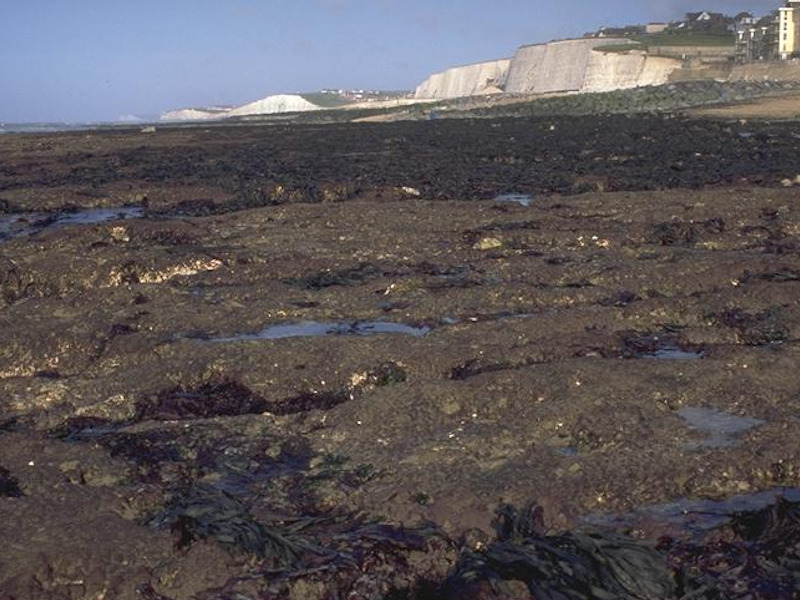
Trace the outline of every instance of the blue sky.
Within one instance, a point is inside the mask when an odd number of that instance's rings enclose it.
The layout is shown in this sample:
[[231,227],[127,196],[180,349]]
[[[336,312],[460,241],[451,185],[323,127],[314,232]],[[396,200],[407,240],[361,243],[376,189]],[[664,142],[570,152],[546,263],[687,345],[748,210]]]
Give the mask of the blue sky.
[[172,108],[249,102],[273,93],[319,90],[324,87],[411,89],[430,73],[455,65],[510,56],[519,45],[575,36],[602,26],[673,19],[690,10],[715,10],[732,14],[747,9],[761,15],[783,3],[777,1],[631,0],[564,0],[560,2],[525,0],[0,0],[0,122],[115,120],[126,115],[155,115]]

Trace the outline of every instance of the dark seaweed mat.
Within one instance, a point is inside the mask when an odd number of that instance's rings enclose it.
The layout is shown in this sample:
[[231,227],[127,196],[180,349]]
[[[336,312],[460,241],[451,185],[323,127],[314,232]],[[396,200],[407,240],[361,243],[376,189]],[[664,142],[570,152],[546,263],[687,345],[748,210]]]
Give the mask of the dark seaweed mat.
[[681,598],[696,600],[790,600],[800,598],[800,504],[780,499],[775,504],[759,511],[738,513],[733,516],[727,531],[715,532],[718,538],[699,545],[683,544],[666,541],[662,546],[670,551],[670,562],[675,570]]
[[0,497],[19,497],[23,496],[23,493],[19,486],[19,481],[11,475],[10,471],[1,466],[0,465]]
[[440,596],[448,598],[469,598],[477,582],[488,581],[494,589],[502,592],[507,581],[520,581],[526,584],[533,598],[538,600],[641,600],[673,597],[675,584],[663,555],[649,544],[611,531],[577,531],[554,535],[544,534],[542,510],[532,503],[520,513],[512,507],[502,508],[498,520],[498,540],[481,551],[466,551],[443,589]]
[[197,484],[184,492],[174,496],[162,513],[151,520],[151,524],[159,528],[169,528],[176,537],[176,546],[184,549],[198,539],[212,539],[224,546],[251,554],[261,558],[267,558],[281,566],[295,565],[304,550],[312,550],[312,545],[298,539],[292,528],[268,526],[256,520],[249,512],[243,503],[233,496],[208,485]]
[[[787,174],[796,172],[799,157],[794,125],[747,124],[748,138],[740,137],[741,127],[727,123],[643,115],[588,115],[505,118],[480,120],[464,119],[373,124],[331,124],[321,136],[318,124],[271,128],[268,136],[261,127],[219,125],[204,132],[194,131],[198,143],[124,148],[87,157],[70,152],[57,168],[38,168],[41,163],[23,161],[6,166],[0,190],[40,186],[101,186],[121,181],[170,182],[216,186],[228,191],[232,198],[216,204],[204,198],[163,208],[169,213],[209,214],[288,202],[324,202],[333,189],[342,201],[365,194],[392,199],[408,199],[397,190],[413,186],[427,199],[490,199],[516,188],[535,195],[554,193],[573,194],[595,189],[598,182],[607,191],[695,188],[744,182],[777,185]],[[712,223],[693,226],[668,224],[653,233],[653,243],[681,246],[690,243],[698,228],[717,227]],[[338,281],[324,277],[296,283],[324,287]],[[370,272],[342,273],[344,280],[370,278]],[[80,159],[80,169],[70,164]],[[61,134],[63,139],[79,134]]]
[[[732,513],[727,524],[711,531],[702,539],[661,539],[657,545],[611,530],[588,529],[551,533],[545,528],[543,510],[533,502],[520,510],[508,505],[501,508],[496,521],[496,540],[482,548],[463,548],[449,576],[426,579],[427,574],[410,560],[412,551],[435,565],[452,559],[457,544],[434,526],[413,529],[387,524],[368,523],[351,513],[311,515],[299,504],[289,506],[287,516],[258,520],[251,511],[247,494],[240,496],[214,486],[190,481],[174,490],[166,506],[149,524],[172,530],[177,548],[185,548],[203,538],[259,560],[257,569],[263,571],[263,586],[250,575],[233,577],[222,590],[210,590],[203,598],[233,598],[239,589],[254,586],[266,593],[263,598],[284,597],[286,590],[280,582],[310,580],[337,588],[342,598],[362,573],[377,588],[392,590],[392,595],[373,597],[463,600],[488,598],[486,589],[501,598],[519,597],[519,584],[527,588],[529,597],[538,600],[800,600],[800,504],[781,499],[763,510]],[[99,435],[112,453],[157,466],[166,461],[185,462],[170,432],[115,435],[102,420],[75,420],[56,433],[73,441],[97,441]],[[395,364],[385,364],[370,372],[370,384],[376,386],[402,382],[406,373]],[[17,482],[7,470],[0,468],[0,495],[21,495]],[[297,469],[295,487],[311,476],[304,467]],[[250,392],[233,395],[247,400]],[[449,560],[442,549],[450,549]]]
[[656,546],[613,531],[579,530],[553,535],[545,534],[541,509],[533,503],[520,512],[512,507],[504,507],[498,516],[498,540],[480,551],[466,550],[443,586],[431,598],[462,599],[483,598],[480,583],[487,583],[501,598],[511,581],[523,582],[535,600],[795,600],[800,598],[800,504],[781,499],[765,509],[732,514],[728,525],[714,531],[703,541],[682,541],[665,538]]

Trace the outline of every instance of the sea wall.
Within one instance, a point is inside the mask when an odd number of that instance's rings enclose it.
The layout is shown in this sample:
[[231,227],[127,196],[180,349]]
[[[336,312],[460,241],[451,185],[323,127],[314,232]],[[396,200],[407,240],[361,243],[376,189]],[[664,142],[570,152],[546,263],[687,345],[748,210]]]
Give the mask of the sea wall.
[[415,99],[445,99],[486,94],[501,92],[505,86],[506,80],[511,63],[511,59],[501,59],[452,68],[432,75],[415,89]]
[[728,46],[649,46],[648,51],[651,56],[655,56],[670,57],[682,59],[692,58],[697,59],[702,59],[706,61],[734,59],[735,53],[735,47],[732,45]]
[[767,62],[768,61],[737,65],[733,68],[730,77],[730,81],[800,81],[800,60],[794,60]]

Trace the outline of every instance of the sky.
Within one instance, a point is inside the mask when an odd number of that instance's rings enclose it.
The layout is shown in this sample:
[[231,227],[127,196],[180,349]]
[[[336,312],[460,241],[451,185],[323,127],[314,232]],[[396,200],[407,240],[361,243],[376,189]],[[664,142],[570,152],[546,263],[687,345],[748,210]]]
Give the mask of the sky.
[[326,88],[412,89],[432,72],[473,62],[512,56],[517,46],[578,36],[601,27],[677,19],[687,11],[713,10],[733,15],[745,9],[761,16],[783,4],[779,1],[675,0],[387,0],[0,0],[0,122],[113,121],[130,116],[153,117],[169,109],[217,105],[239,105],[276,93],[308,92]]

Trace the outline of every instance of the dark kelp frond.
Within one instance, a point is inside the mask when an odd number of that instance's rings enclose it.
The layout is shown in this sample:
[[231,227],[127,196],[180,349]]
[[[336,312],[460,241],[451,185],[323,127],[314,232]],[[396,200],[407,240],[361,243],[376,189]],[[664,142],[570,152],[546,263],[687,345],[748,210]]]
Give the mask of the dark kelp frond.
[[498,516],[498,541],[479,551],[467,551],[445,586],[444,594],[446,598],[469,597],[469,589],[479,582],[489,582],[494,589],[501,590],[510,582],[523,582],[535,600],[655,600],[672,598],[675,590],[674,580],[663,556],[649,544],[609,531],[581,530],[555,535],[545,535],[542,508],[530,503],[521,511],[509,506],[501,507]]
[[180,547],[186,547],[197,539],[213,539],[224,546],[265,558],[272,559],[281,566],[289,566],[295,564],[303,552],[312,549],[309,544],[296,538],[290,531],[284,531],[278,527],[268,526],[256,520],[241,502],[232,496],[207,485],[195,485],[187,491],[177,496],[167,505],[162,513],[150,521],[158,528],[169,527],[176,536],[176,544]]

